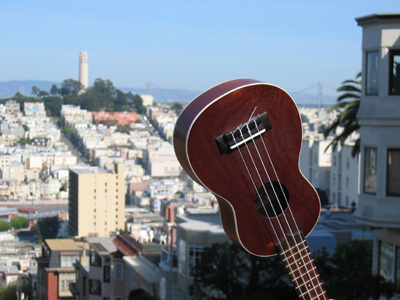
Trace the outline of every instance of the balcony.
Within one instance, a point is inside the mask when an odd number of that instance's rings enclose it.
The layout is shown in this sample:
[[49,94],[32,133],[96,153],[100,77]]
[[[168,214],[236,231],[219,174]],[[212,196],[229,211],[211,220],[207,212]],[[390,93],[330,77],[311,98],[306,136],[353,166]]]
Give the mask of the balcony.
[[376,196],[370,195],[361,194],[359,197],[359,204],[354,214],[355,219],[368,225],[374,227],[379,228],[383,227],[392,228],[400,228],[400,219],[398,213],[400,210],[400,202],[398,197],[391,197],[377,198]]

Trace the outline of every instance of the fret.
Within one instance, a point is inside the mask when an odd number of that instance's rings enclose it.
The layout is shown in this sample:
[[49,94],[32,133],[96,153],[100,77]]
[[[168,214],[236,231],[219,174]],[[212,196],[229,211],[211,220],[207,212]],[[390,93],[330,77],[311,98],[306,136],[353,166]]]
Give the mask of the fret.
[[[293,280],[297,280],[304,276],[304,274],[300,274],[299,276],[295,277],[293,277]],[[314,265],[313,268],[307,271],[310,272],[316,270],[316,268]],[[289,275],[294,274],[295,271],[291,272],[289,272]]]
[[[300,296],[302,297],[304,295],[308,292],[308,289],[311,289],[316,290],[318,288],[322,287],[322,282],[319,282],[318,285],[314,285],[309,282],[313,282],[310,280],[306,283],[303,283],[302,286],[307,287],[305,288],[309,288],[304,292],[301,292]],[[302,291],[300,286],[298,287],[295,288],[298,289]]]
[[304,300],[328,300],[328,298],[315,264],[313,260],[311,252],[305,239],[299,234],[286,236],[277,246],[279,254],[295,286],[296,291],[299,297]]
[[[307,254],[296,260],[295,260],[287,265],[290,269],[292,265],[296,266],[297,264],[300,268],[302,266],[306,266],[306,265],[311,263],[311,265],[313,261],[311,259],[310,261],[311,255],[312,254],[308,252]],[[306,262],[303,264],[302,260],[308,260],[308,262]]]
[[281,254],[286,256],[286,253],[290,251],[292,254],[292,252],[294,248],[296,252],[299,246],[300,248],[300,246],[305,244],[306,241],[305,240],[301,242],[292,246],[286,250],[282,252],[281,253]]

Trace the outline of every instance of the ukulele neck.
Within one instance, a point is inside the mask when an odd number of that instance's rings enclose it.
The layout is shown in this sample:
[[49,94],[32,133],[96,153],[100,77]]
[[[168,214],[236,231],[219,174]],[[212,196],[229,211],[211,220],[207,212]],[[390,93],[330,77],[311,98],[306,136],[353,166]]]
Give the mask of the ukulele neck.
[[300,299],[307,300],[328,300],[328,297],[324,288],[322,281],[318,272],[310,250],[306,241],[301,234],[287,235],[277,246],[278,251],[287,271],[291,278],[295,286],[296,291]]

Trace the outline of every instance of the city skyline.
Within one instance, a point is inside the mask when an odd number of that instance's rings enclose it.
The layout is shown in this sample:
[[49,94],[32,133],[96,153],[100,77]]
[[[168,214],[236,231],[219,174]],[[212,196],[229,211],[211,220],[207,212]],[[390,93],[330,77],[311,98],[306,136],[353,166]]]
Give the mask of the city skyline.
[[244,2],[239,1],[199,2],[167,1],[152,1],[144,2],[120,1],[113,3],[102,1],[90,1],[83,3],[77,1],[61,2],[42,1],[36,2],[21,1],[0,3],[0,24],[3,29],[0,35],[0,64],[2,68],[0,81],[19,80],[38,80],[61,81],[68,78],[78,79],[78,56],[80,52],[89,52],[90,59],[89,86],[98,78],[109,79],[117,86],[137,88],[145,86],[146,82],[152,82],[154,88],[182,88],[201,92],[223,81],[238,78],[252,78],[277,85],[291,93],[307,90],[317,93],[318,82],[324,83],[324,95],[336,95],[336,89],[343,80],[354,77],[361,68],[361,28],[357,26],[355,18],[369,14],[394,12],[395,1],[376,2],[368,1],[334,2],[311,1],[306,3],[262,1]]

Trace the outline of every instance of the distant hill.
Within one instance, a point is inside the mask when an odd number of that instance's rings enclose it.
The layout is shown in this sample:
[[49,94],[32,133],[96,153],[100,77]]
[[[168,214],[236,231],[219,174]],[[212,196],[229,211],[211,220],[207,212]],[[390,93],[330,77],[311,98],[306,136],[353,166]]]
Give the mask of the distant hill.
[[[42,90],[49,92],[54,83],[57,87],[60,87],[62,83],[60,82],[44,81],[32,80],[15,80],[13,81],[0,82],[0,99],[12,97],[18,92],[23,91],[24,96],[31,96],[32,87],[35,86]],[[197,96],[201,92],[197,92],[184,89],[170,89],[152,88],[152,94],[157,102],[165,103],[169,101],[184,102],[189,102]],[[134,94],[139,94],[139,95],[147,93],[145,89],[139,89],[123,87],[115,87],[124,92],[130,91]]]
[[31,92],[33,86],[37,86],[40,90],[49,91],[54,83],[58,86],[62,84],[59,82],[44,81],[32,80],[14,80],[12,81],[0,82],[0,99],[12,97],[22,89],[25,96],[32,96]]
[[[14,80],[12,81],[0,82],[0,99],[5,99],[13,96],[22,89],[25,96],[31,96],[32,87],[35,86],[42,90],[49,92],[53,84],[59,87],[61,86],[61,82],[30,80]],[[152,88],[152,94],[157,102],[164,103],[171,101],[188,103],[201,93],[201,91],[195,91],[184,89],[174,89]],[[298,106],[309,106],[318,107],[318,98],[316,94],[301,93],[293,95],[293,98]],[[116,87],[118,89],[124,92],[131,92],[134,94],[146,94],[146,90],[138,88]],[[337,101],[334,96],[328,96],[324,95],[324,106],[330,106]]]

